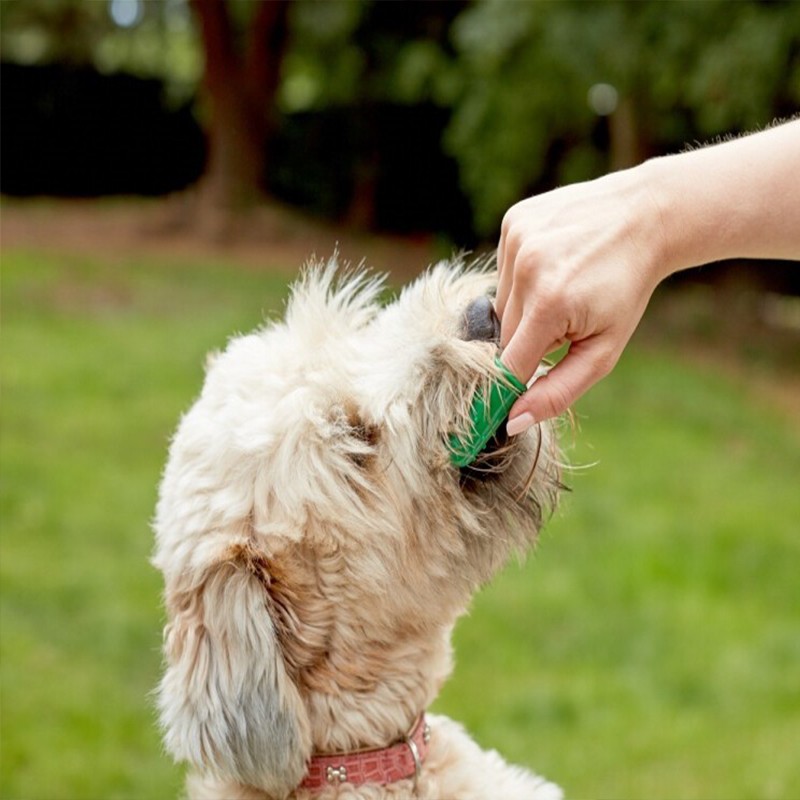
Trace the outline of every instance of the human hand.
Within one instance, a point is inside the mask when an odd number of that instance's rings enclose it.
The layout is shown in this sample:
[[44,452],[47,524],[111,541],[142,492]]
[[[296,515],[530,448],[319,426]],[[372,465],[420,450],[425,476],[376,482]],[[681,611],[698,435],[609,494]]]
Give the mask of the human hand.
[[502,362],[521,380],[528,381],[544,356],[569,341],[568,354],[516,402],[509,415],[508,432],[513,435],[544,419],[563,413],[577,398],[612,369],[636,327],[658,282],[677,270],[727,258],[786,259],[800,264],[800,194],[794,185],[800,168],[800,118],[744,137],[658,159],[588,182],[569,186],[518,202],[505,215],[498,250],[499,282],[495,308],[501,319]]
[[634,169],[589,182],[572,185],[521,201],[512,207],[504,218],[498,252],[499,282],[495,308],[501,320],[502,361],[518,378],[528,381],[546,355],[567,342],[570,346],[566,356],[519,399],[510,412],[508,431],[513,435],[542,420],[561,414],[581,395],[612,369],[640,320],[657,283],[665,275],[658,269],[663,262],[661,222],[657,204]]

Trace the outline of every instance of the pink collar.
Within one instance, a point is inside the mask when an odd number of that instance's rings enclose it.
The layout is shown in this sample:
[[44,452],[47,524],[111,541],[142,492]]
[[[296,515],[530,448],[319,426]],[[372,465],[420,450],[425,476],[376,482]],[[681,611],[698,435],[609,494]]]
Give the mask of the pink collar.
[[313,756],[309,762],[306,776],[299,788],[318,792],[328,786],[348,783],[354,786],[370,783],[384,785],[411,778],[418,779],[429,748],[430,730],[423,713],[409,734],[388,747],[338,754],[322,754]]

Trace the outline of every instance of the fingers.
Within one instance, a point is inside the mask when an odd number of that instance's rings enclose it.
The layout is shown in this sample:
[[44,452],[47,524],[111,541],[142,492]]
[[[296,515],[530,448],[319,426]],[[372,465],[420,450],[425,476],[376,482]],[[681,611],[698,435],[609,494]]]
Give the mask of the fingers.
[[[523,314],[521,307],[510,304],[502,321],[503,329],[512,331],[508,342],[501,355],[501,361],[517,378],[526,383],[531,378],[546,354],[551,351],[554,339],[553,332],[548,320],[537,320],[537,324],[532,324],[532,320]],[[508,334],[500,334],[503,338]]]
[[504,253],[506,234],[506,228],[504,224],[501,229],[501,233],[498,244],[496,256],[496,260],[498,275],[498,285],[502,277],[504,262]]
[[[618,353],[610,354],[601,336],[572,343],[568,354],[546,376],[537,380],[529,390],[517,400],[509,415],[508,431],[510,435],[516,435],[536,423],[562,414],[587,390],[611,371],[618,358]],[[512,358],[520,358],[513,352]]]
[[511,295],[506,305],[501,318],[501,338],[500,343],[502,348],[506,348],[515,334],[520,324],[523,314],[523,307],[519,297]]
[[502,320],[510,296],[513,284],[521,240],[520,231],[514,231],[512,224],[514,206],[506,214],[503,221],[497,253],[498,279],[498,286],[495,301],[495,311]]
[[506,254],[505,261],[506,265],[502,273],[499,274],[497,291],[494,303],[496,312],[502,321],[505,317],[513,284],[513,263],[509,263],[510,260]]

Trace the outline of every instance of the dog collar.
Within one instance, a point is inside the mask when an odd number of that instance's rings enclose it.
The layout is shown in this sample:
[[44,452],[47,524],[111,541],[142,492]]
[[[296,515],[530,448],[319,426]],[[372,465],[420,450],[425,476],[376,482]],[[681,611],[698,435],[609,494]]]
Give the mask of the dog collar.
[[412,778],[417,781],[428,752],[431,732],[423,713],[408,735],[387,747],[336,754],[320,754],[312,756],[307,767],[307,774],[299,788],[318,792],[328,786],[346,783],[356,786],[367,784],[387,785],[402,780]]

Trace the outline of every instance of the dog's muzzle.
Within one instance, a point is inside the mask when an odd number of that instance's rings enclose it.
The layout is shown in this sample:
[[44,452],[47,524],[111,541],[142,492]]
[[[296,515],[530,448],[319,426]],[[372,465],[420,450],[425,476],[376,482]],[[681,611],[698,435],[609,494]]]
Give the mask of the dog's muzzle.
[[[504,448],[508,442],[504,422],[512,404],[526,388],[497,360],[497,366],[505,375],[505,380],[496,382],[486,391],[479,391],[473,399],[470,415],[471,427],[465,436],[450,436],[451,462],[462,470],[462,477],[483,478],[496,469],[488,459],[494,453]],[[462,338],[467,341],[492,342],[499,350],[501,325],[490,298],[486,296],[480,296],[469,303],[462,316]],[[481,462],[478,466],[473,466],[477,460]]]
[[490,298],[486,296],[481,296],[470,302],[464,313],[463,320],[463,338],[468,341],[478,341],[493,342],[499,346],[501,328],[499,319],[496,313]]

